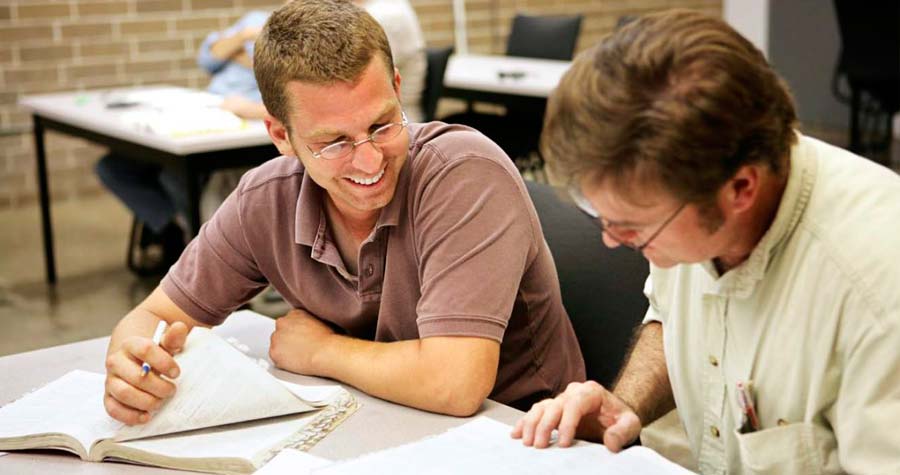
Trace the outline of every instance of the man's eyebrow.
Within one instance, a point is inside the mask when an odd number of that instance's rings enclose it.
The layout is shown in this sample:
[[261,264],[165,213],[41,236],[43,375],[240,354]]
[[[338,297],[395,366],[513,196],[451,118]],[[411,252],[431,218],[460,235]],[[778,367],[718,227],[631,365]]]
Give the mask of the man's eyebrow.
[[638,227],[645,226],[648,224],[632,222],[634,221],[624,220],[616,221],[603,218],[603,219],[607,225],[622,227]]
[[[349,136],[348,132],[337,129],[325,128],[315,130],[303,138],[309,141],[313,141],[322,137],[339,136]],[[377,119],[371,122],[374,124],[378,122],[382,119],[391,114],[397,103],[391,100],[390,102],[386,103],[381,112],[377,115]]]

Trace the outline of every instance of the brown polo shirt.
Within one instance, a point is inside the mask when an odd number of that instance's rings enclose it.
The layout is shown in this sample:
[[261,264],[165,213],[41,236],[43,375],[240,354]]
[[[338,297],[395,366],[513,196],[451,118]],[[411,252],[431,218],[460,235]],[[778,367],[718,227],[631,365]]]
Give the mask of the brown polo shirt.
[[555,268],[534,209],[520,175],[502,150],[482,135],[466,127],[434,122],[410,125],[410,154],[400,173],[394,198],[382,211],[371,236],[361,246],[358,265],[359,275],[351,275],[344,265],[324,215],[323,190],[307,175],[298,159],[278,157],[249,172],[161,282],[163,290],[182,310],[198,321],[214,325],[271,283],[292,307],[303,309],[357,338],[380,341],[393,341],[442,336],[467,336],[487,338],[502,342],[498,375],[491,399],[526,409],[533,401],[561,392],[570,381],[584,381],[584,365],[576,337],[562,305]]

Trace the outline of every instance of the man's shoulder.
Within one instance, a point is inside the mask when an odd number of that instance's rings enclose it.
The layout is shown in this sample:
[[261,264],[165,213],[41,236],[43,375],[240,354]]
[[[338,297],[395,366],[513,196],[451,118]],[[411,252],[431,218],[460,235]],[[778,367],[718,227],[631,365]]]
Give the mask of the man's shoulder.
[[238,188],[242,196],[251,196],[265,190],[272,191],[278,191],[285,195],[290,195],[300,188],[305,171],[301,163],[293,157],[279,156],[268,161],[248,171],[242,178]]
[[900,305],[900,294],[895,293],[900,283],[900,268],[895,264],[900,258],[900,249],[897,245],[897,237],[900,232],[900,179],[895,172],[864,158],[817,140],[803,138],[816,162],[816,178],[808,206],[792,240],[798,265],[806,266],[812,274],[822,274],[824,269],[829,269],[828,275],[843,282],[847,288],[862,295],[875,314],[882,314],[884,310]]
[[449,124],[437,121],[411,125],[410,157],[415,163],[418,168],[440,167],[456,161],[465,160],[472,160],[494,163],[513,172],[517,172],[512,161],[500,147],[480,132],[470,127],[459,124]]

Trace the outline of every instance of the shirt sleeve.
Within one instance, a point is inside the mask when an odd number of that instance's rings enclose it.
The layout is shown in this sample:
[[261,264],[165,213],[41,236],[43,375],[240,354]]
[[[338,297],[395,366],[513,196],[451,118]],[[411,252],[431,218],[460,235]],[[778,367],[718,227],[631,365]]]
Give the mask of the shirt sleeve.
[[900,347],[900,310],[890,309],[876,319],[861,305],[850,305],[844,312],[846,317],[854,319],[860,330],[853,338],[855,342],[842,351],[836,351],[835,357],[842,357],[844,362],[840,387],[831,420],[837,440],[840,462],[843,469],[852,474],[875,473],[900,473],[900,432],[896,429],[900,420],[900,359],[897,354]]
[[658,322],[662,323],[662,318],[659,309],[657,300],[654,293],[654,289],[652,277],[652,270],[645,281],[643,292],[647,298],[649,304],[642,323],[645,324],[653,322]]
[[415,245],[420,261],[421,298],[417,305],[417,321],[420,337],[443,336],[476,336],[502,341],[526,266],[536,253],[534,215],[523,186],[503,165],[481,157],[467,157],[452,162],[430,178],[414,206]]
[[164,292],[182,310],[194,319],[205,324],[216,325],[222,323],[229,314],[248,301],[265,287],[267,283],[260,271],[244,233],[241,212],[242,193],[240,185],[237,190],[229,196],[212,218],[201,229],[199,234],[187,247],[177,262],[169,271],[160,284]]

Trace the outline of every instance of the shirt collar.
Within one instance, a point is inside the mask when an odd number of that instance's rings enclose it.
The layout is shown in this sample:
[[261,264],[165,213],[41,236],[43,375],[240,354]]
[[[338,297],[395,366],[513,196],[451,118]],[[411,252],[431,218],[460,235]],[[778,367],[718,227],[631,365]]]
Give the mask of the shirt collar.
[[[807,207],[816,180],[817,164],[813,151],[805,141],[803,136],[797,132],[797,143],[791,148],[788,180],[774,220],[769,228],[757,244],[746,261],[714,281],[713,292],[721,294],[728,294],[737,298],[745,298],[752,294],[757,284],[764,276],[770,262],[782,249],[796,228]],[[718,275],[711,260],[703,264],[704,269],[712,276]]]

